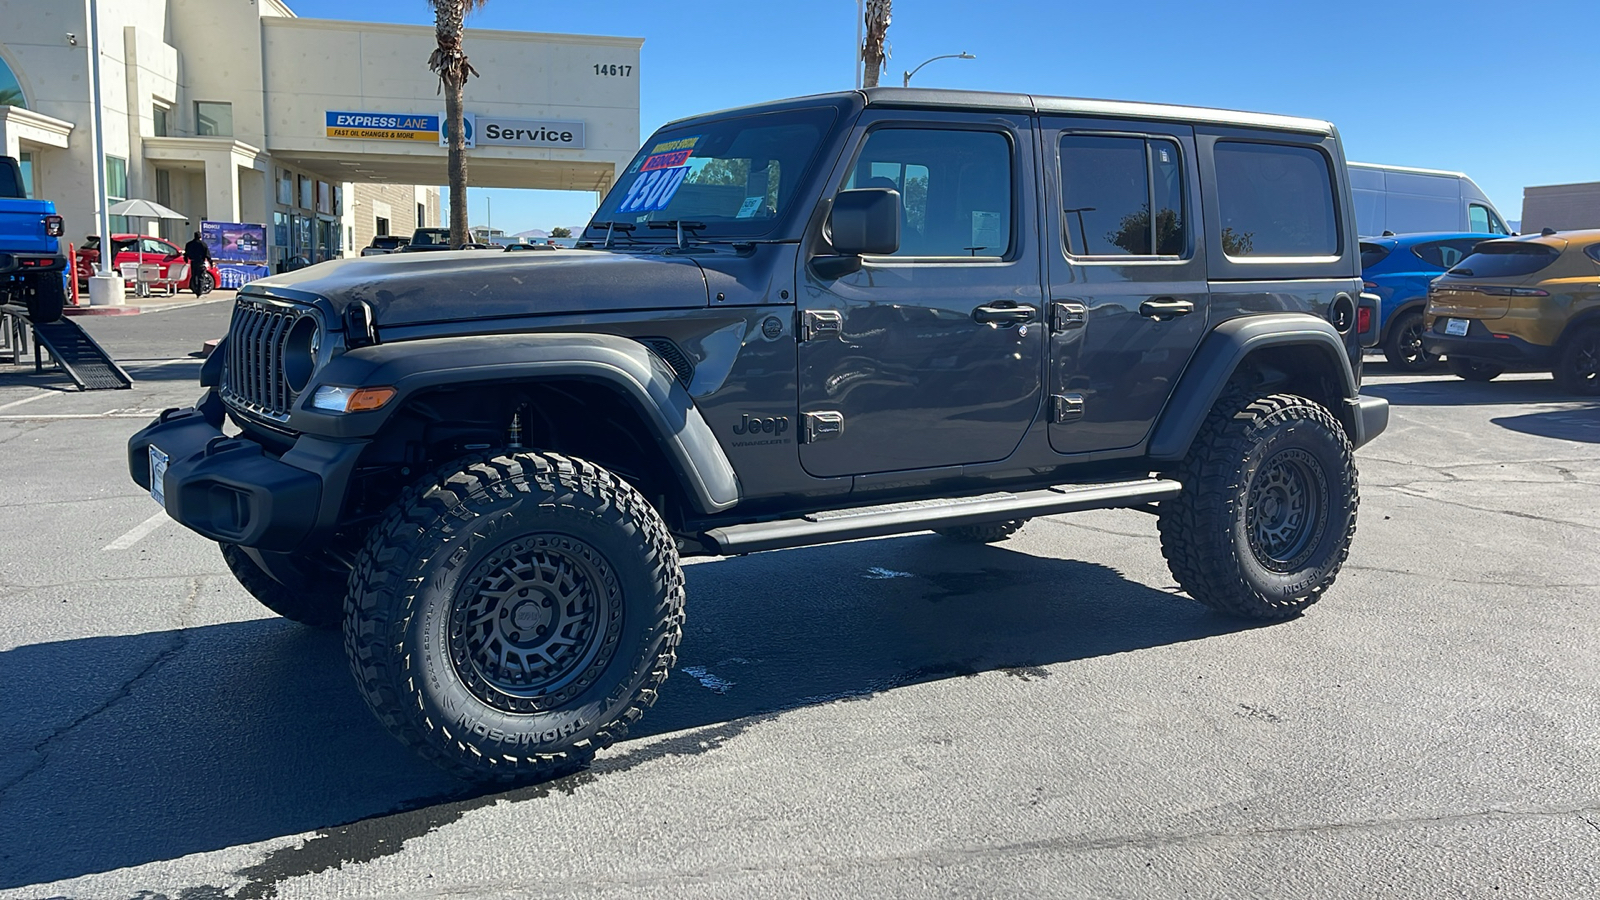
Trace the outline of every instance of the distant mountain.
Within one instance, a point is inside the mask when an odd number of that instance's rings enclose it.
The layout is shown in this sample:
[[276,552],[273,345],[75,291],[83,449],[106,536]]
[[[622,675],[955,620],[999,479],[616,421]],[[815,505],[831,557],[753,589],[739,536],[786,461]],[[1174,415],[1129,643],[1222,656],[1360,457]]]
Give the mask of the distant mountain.
[[512,236],[522,238],[546,238],[550,235],[548,231],[541,229],[532,229],[524,231],[518,232]]

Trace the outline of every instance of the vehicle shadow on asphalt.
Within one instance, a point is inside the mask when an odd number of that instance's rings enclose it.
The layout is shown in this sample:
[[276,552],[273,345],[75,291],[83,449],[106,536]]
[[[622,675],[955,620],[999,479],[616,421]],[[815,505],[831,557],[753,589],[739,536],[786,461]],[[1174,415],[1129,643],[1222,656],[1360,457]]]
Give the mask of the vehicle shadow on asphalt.
[[1252,626],[1210,612],[1187,598],[1127,580],[1109,567],[918,535],[706,562],[687,567],[688,616],[677,668],[633,739],[693,728],[687,735],[635,746],[631,739],[603,756],[594,770],[544,786],[486,790],[464,785],[423,762],[389,736],[368,712],[349,677],[340,636],[270,619],[24,646],[0,653],[0,699],[14,724],[0,729],[0,889],[37,884],[313,831],[313,839],[238,873],[257,885],[397,852],[407,840],[496,801],[531,802],[555,789],[569,791],[667,756],[714,752],[752,725],[790,709],[868,698],[903,686],[977,677],[1049,678],[1051,664],[1202,639]]
[[1361,385],[1361,393],[1385,398],[1396,406],[1439,406],[1506,405],[1526,403],[1580,402],[1587,399],[1558,391],[1551,379],[1508,380],[1485,383],[1475,383],[1452,377],[1446,378],[1431,377],[1413,381],[1376,383],[1366,382]]

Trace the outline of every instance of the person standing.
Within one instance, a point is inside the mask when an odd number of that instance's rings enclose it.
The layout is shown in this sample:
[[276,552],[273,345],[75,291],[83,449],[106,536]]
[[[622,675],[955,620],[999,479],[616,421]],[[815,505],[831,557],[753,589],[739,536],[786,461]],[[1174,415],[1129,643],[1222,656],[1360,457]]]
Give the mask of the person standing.
[[186,244],[183,255],[189,266],[189,286],[197,298],[205,291],[205,282],[209,280],[208,268],[211,261],[211,255],[208,247],[203,240],[200,232],[195,232],[191,241]]

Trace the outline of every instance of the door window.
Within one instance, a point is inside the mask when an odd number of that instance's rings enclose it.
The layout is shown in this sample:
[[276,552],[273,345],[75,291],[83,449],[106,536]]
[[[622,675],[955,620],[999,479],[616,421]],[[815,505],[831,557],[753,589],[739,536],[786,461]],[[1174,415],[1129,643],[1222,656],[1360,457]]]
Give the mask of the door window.
[[1312,147],[1233,141],[1217,141],[1214,153],[1222,232],[1220,236],[1225,255],[1235,258],[1256,257],[1296,258],[1337,256],[1341,248],[1328,158]]
[[147,255],[157,255],[164,257],[176,253],[175,249],[171,246],[161,241],[151,238],[146,238],[141,240],[141,251]]
[[1469,206],[1469,226],[1468,230],[1480,233],[1499,234],[1509,234],[1509,230],[1495,213],[1483,205],[1472,202]]
[[970,258],[1000,258],[1010,255],[1013,217],[1012,156],[1010,141],[1001,133],[985,131],[882,128],[867,139],[845,188],[893,188],[901,194],[903,219],[898,257]]
[[1063,243],[1072,256],[1184,256],[1188,246],[1184,196],[1184,179],[1178,145],[1170,140],[1135,137],[1065,134],[1060,145]]

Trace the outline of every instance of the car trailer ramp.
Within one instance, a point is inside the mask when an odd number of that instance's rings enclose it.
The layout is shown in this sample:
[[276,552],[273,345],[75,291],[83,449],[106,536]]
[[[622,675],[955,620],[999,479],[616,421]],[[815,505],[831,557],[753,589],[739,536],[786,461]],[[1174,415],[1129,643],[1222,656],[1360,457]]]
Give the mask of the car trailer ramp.
[[133,379],[119,364],[72,319],[64,317],[49,323],[31,323],[34,336],[34,358],[36,371],[43,371],[40,349],[46,351],[59,367],[84,391],[124,389],[131,388]]

